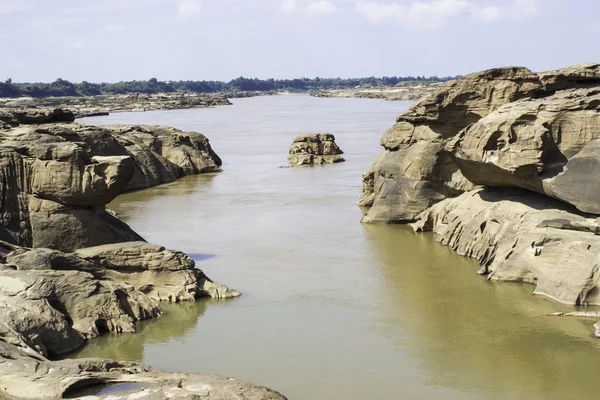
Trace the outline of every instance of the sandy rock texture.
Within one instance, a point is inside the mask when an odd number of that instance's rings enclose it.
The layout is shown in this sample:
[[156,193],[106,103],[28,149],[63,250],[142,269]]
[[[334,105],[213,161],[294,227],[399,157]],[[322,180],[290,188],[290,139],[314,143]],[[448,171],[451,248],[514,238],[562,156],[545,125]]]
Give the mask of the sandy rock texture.
[[149,399],[191,399],[200,398],[211,400],[286,400],[284,396],[269,388],[228,378],[211,375],[162,373],[142,364],[102,359],[85,359],[56,361],[52,362],[24,347],[10,344],[0,337],[0,393],[11,399],[20,400],[55,400],[62,399],[64,395],[71,397],[77,397],[80,390],[93,385],[112,384],[121,384],[121,390],[109,394],[84,397],[90,399],[121,399],[126,400]]
[[[12,108],[35,107],[45,111],[51,111],[55,109],[64,109],[73,114],[78,118],[122,112],[138,112],[160,110],[185,109],[203,108],[230,105],[232,105],[225,94],[211,93],[200,94],[196,93],[158,93],[154,94],[132,93],[130,94],[98,95],[92,96],[31,98],[0,99],[0,108]],[[58,122],[56,120],[35,123]]]
[[[557,171],[565,170],[567,161],[576,155],[589,140],[597,137],[594,129],[597,119],[597,95],[596,88],[600,87],[600,64],[586,64],[538,74],[522,67],[499,68],[467,75],[460,79],[443,84],[432,94],[416,103],[397,119],[397,123],[382,136],[381,144],[385,150],[363,177],[363,192],[358,205],[371,207],[363,221],[392,223],[413,221],[424,210],[443,199],[455,197],[480,185],[519,186],[531,189],[534,180],[555,180],[551,188],[537,190],[560,198],[567,188],[566,178],[558,178]],[[525,176],[530,176],[528,183],[514,184]],[[538,174],[542,178],[531,178],[532,174]],[[513,174],[511,183],[506,177]],[[581,160],[571,166],[582,165]],[[486,181],[476,175],[487,176]],[[496,178],[502,182],[488,182]],[[582,207],[589,210],[589,204]]]
[[[0,240],[28,247],[46,247],[64,251],[71,251],[84,247],[119,242],[144,240],[126,225],[105,210],[105,206],[123,191],[146,188],[175,180],[185,175],[220,171],[221,160],[212,149],[206,137],[200,133],[179,131],[173,128],[146,126],[95,127],[72,123],[26,124],[21,121],[30,121],[31,117],[23,118],[25,111],[18,113],[0,110],[0,120],[11,121],[11,125],[0,130],[0,207],[3,211],[0,221]],[[56,111],[51,114],[65,116],[62,112]],[[12,126],[17,119],[21,125]]]
[[345,161],[343,157],[339,156],[344,152],[336,145],[334,135],[327,133],[322,134],[309,134],[297,136],[293,141],[289,149],[288,160],[292,166],[316,165],[337,163]]
[[310,95],[314,97],[335,98],[355,98],[378,99],[393,101],[412,101],[419,100],[434,92],[441,83],[433,83],[429,84],[419,84],[396,87],[362,87],[347,89],[342,89],[320,90],[311,92]]
[[525,282],[537,285],[534,294],[544,295],[562,303],[577,305],[600,305],[600,299],[600,220],[597,216],[581,213],[569,206],[553,199],[518,189],[502,189],[495,188],[471,191],[452,199],[448,199],[436,204],[419,216],[413,227],[418,231],[434,231],[439,242],[450,247],[461,255],[477,259],[482,265],[480,272],[492,280]]

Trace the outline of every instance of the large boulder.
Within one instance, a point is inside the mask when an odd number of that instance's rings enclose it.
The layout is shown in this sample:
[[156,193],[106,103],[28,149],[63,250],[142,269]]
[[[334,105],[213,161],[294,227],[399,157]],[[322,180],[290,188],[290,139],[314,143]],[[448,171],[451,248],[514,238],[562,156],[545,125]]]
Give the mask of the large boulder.
[[289,162],[293,166],[328,164],[346,161],[339,155],[344,153],[336,144],[334,135],[326,133],[324,134],[309,134],[297,136],[293,141],[290,147],[288,157]]
[[[362,221],[391,223],[412,221],[424,210],[445,198],[457,196],[466,191],[475,189],[480,181],[465,176],[455,154],[457,144],[464,131],[480,129],[487,132],[487,121],[502,113],[501,107],[514,110],[525,105],[545,107],[546,102],[557,104],[568,98],[569,94],[559,92],[569,88],[579,88],[578,93],[588,93],[592,97],[593,88],[586,92],[585,88],[600,86],[600,66],[596,64],[587,64],[539,74],[522,67],[499,68],[468,75],[455,81],[442,84],[435,93],[416,103],[397,119],[397,123],[382,136],[381,143],[385,150],[363,177],[363,193],[359,200],[358,205],[372,207]],[[515,119],[515,127],[520,129],[522,125],[534,125],[535,121],[522,120],[511,114]],[[463,139],[461,150],[465,153],[473,143],[467,144]],[[591,99],[588,109],[588,116],[597,104]],[[553,158],[549,150],[545,156]]]
[[519,187],[550,196],[569,203],[586,212],[600,213],[600,187],[597,183],[600,169],[600,143],[600,87],[589,89],[570,89],[557,92],[553,95],[539,99],[527,99],[507,104],[462,131],[458,136],[453,151],[454,158],[462,173],[470,181],[479,185],[499,187]]

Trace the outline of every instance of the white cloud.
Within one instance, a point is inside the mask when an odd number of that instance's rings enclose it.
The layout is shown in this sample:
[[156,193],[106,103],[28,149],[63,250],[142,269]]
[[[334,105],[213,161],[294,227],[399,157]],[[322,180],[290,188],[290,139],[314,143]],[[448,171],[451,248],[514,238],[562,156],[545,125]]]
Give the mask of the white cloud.
[[107,32],[116,33],[122,32],[126,30],[126,28],[124,25],[120,24],[107,24],[109,25],[105,25],[103,29]]
[[178,4],[178,13],[181,18],[187,19],[191,18],[201,12],[201,4],[200,0],[181,0]]
[[296,0],[282,0],[280,7],[283,12],[287,14],[293,13],[297,9],[297,5]]
[[538,0],[515,0],[511,3],[502,5],[503,6],[487,6],[482,8],[477,6],[472,6],[470,11],[474,19],[486,22],[492,22],[500,20],[518,20],[534,16],[538,13]]
[[490,5],[482,7],[469,0],[432,0],[428,2],[414,1],[408,5],[400,4],[396,2],[383,3],[376,0],[361,0],[356,3],[355,11],[373,23],[377,23],[387,20],[393,20],[421,28],[433,28],[441,26],[445,21],[460,15],[470,15],[473,19],[489,22],[504,19],[520,19],[530,17],[538,13],[538,0],[514,0],[508,5],[506,1],[501,5]]
[[387,19],[396,19],[401,20],[406,14],[406,8],[404,5],[400,5],[396,3],[381,3],[374,1],[359,1],[356,5],[355,9],[357,13],[362,15],[371,22],[377,23]]
[[75,49],[82,49],[85,45],[86,44],[82,41],[80,40],[72,43],[72,47]]
[[321,0],[319,1],[315,1],[310,3],[307,8],[307,11],[312,13],[319,14],[332,14],[337,12],[337,7],[331,1],[325,0]]
[[502,10],[497,6],[486,6],[479,11],[474,14],[487,21],[494,21],[502,18]]
[[423,27],[432,27],[437,26],[447,19],[468,11],[470,4],[464,0],[434,0],[428,3],[424,2],[416,1],[407,6],[396,3],[382,3],[375,1],[359,1],[356,5],[356,11],[364,16],[372,22],[379,22],[388,19],[394,19],[401,22],[414,24]]

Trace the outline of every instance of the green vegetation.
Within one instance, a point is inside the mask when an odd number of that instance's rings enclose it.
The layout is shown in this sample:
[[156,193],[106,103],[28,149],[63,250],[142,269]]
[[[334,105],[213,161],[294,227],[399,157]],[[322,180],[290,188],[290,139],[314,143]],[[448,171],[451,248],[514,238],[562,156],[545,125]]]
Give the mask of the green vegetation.
[[457,78],[455,77],[441,77],[410,77],[386,77],[378,78],[374,77],[350,79],[332,78],[269,79],[265,80],[240,77],[229,82],[213,81],[159,81],[155,78],[145,81],[130,81],[114,83],[90,83],[86,81],[79,83],[73,83],[59,78],[51,83],[15,83],[10,79],[0,83],[0,97],[17,97],[26,96],[35,97],[88,96],[104,94],[153,93],[185,92],[206,93],[222,93],[244,91],[278,91],[285,90],[299,92],[318,90],[352,88],[359,86],[389,86],[425,83],[441,82]]

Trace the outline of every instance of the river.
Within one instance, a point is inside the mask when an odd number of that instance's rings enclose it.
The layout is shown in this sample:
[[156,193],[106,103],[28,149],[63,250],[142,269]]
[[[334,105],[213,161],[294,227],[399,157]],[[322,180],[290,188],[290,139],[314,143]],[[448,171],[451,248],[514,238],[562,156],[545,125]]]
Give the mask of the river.
[[[576,309],[531,294],[533,286],[490,282],[476,274],[479,265],[436,243],[432,234],[415,234],[407,226],[361,225],[362,211],[355,204],[361,186],[361,176],[380,153],[379,137],[411,103],[364,99],[328,99],[291,95],[232,100],[233,106],[205,109],[115,114],[81,121],[90,124],[160,124],[205,133],[224,162],[222,173],[188,177],[160,187],[121,195],[109,206],[147,240],[187,252],[210,277],[244,293],[241,298],[230,301],[207,301],[165,306],[166,313],[160,320],[140,323],[138,335],[108,335],[92,341],[75,357],[105,357],[141,361],[166,371],[217,373],[270,386],[293,399],[593,399],[598,397],[597,375],[600,370],[600,340],[592,338],[592,322],[545,316],[549,313]],[[348,161],[340,164],[305,168],[284,168],[288,147],[296,134],[333,132]]]

